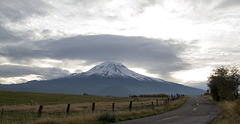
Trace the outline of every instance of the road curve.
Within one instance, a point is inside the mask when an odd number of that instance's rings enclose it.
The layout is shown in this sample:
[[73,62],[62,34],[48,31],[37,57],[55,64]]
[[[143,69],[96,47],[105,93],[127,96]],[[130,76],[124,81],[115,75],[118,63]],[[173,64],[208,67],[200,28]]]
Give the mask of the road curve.
[[133,120],[115,123],[118,124],[206,124],[214,120],[221,112],[219,109],[208,100],[204,98],[200,97],[190,97],[192,98],[188,98],[186,102],[183,106],[178,109],[172,111],[157,115],[149,117]]

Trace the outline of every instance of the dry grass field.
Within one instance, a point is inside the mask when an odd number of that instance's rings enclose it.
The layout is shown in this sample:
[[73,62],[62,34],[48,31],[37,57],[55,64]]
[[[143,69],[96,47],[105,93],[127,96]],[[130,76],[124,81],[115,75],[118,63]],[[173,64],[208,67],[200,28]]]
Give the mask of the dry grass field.
[[[180,107],[185,101],[187,97],[182,97],[176,100],[171,100],[166,103],[167,97],[156,97],[144,98],[140,97],[132,98],[123,98],[103,97],[93,96],[71,95],[68,97],[72,97],[72,101],[65,101],[65,103],[61,103],[62,99],[66,99],[67,95],[59,94],[24,93],[25,97],[23,101],[23,97],[22,99],[23,103],[17,102],[19,104],[14,104],[5,101],[1,103],[3,111],[1,114],[1,124],[7,124],[30,123],[28,124],[36,123],[40,124],[47,123],[55,124],[66,123],[79,124],[110,123],[107,121],[98,121],[98,117],[107,112],[115,117],[116,121],[121,121],[139,118],[153,115],[165,112]],[[37,96],[37,94],[42,97],[45,96],[45,100],[42,98],[37,98],[43,100],[39,101],[33,100],[37,103],[30,104],[25,101],[31,101],[32,95]],[[38,114],[39,105],[38,103],[42,103],[43,109],[41,118],[37,118]],[[17,96],[23,92],[7,92],[5,91],[3,92]],[[66,114],[67,106],[70,102],[70,114],[68,115]],[[129,109],[130,101],[132,101],[132,107],[131,112]],[[92,110],[92,105],[93,101],[95,104],[94,113]],[[51,101],[52,96],[51,95],[57,96]],[[78,100],[76,99],[81,99],[81,102],[73,102]],[[114,102],[114,112],[112,109],[112,105]],[[4,91],[0,91],[0,96],[2,92]],[[4,97],[7,97],[6,93]],[[14,98],[13,96],[8,98]],[[16,96],[15,99],[19,99]],[[158,99],[158,105],[156,104]],[[152,101],[153,103],[154,106],[152,106]],[[44,103],[43,101],[48,101]],[[8,99],[10,101],[12,100]],[[5,103],[5,105],[2,104]]]

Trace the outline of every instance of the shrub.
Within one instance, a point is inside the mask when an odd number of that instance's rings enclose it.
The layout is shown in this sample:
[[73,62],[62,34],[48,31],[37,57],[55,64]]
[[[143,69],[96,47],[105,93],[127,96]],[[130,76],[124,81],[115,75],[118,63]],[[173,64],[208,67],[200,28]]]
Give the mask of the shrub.
[[98,121],[103,121],[110,122],[114,123],[112,122],[116,122],[116,115],[114,114],[112,114],[108,112],[105,112],[101,113],[98,117]]

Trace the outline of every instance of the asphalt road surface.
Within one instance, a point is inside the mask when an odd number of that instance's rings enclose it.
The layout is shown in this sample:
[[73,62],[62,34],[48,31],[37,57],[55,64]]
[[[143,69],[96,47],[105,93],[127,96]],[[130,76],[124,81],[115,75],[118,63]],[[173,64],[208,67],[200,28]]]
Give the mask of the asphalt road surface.
[[117,124],[206,124],[214,120],[221,112],[219,109],[208,100],[204,98],[200,97],[192,97],[188,99],[187,99],[186,103],[181,107],[178,109],[172,111],[157,115],[149,117],[133,120],[116,123]]

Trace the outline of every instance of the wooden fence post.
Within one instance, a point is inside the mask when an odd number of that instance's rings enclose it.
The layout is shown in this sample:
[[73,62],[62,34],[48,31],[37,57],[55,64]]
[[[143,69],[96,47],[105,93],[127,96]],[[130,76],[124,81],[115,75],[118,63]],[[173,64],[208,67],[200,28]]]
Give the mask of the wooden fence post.
[[92,113],[94,113],[95,107],[95,103],[92,103]]
[[112,112],[114,112],[114,107],[115,107],[114,103],[112,103]]
[[1,124],[3,123],[3,115],[4,113],[3,112],[4,110],[2,106],[1,117]]
[[154,110],[154,104],[152,100],[152,110]]
[[129,109],[130,113],[132,109],[132,101],[130,101]]
[[158,99],[156,99],[156,106],[158,106]]
[[42,117],[42,113],[43,107],[41,104],[39,107],[38,114],[38,118],[41,118]]
[[169,100],[165,99],[165,105],[167,109],[168,107],[168,101]]
[[173,102],[174,98],[174,97],[171,93],[171,99]]
[[68,104],[67,107],[66,113],[68,117],[70,114],[70,104]]
[[143,102],[142,105],[142,110],[144,106],[143,107]]

